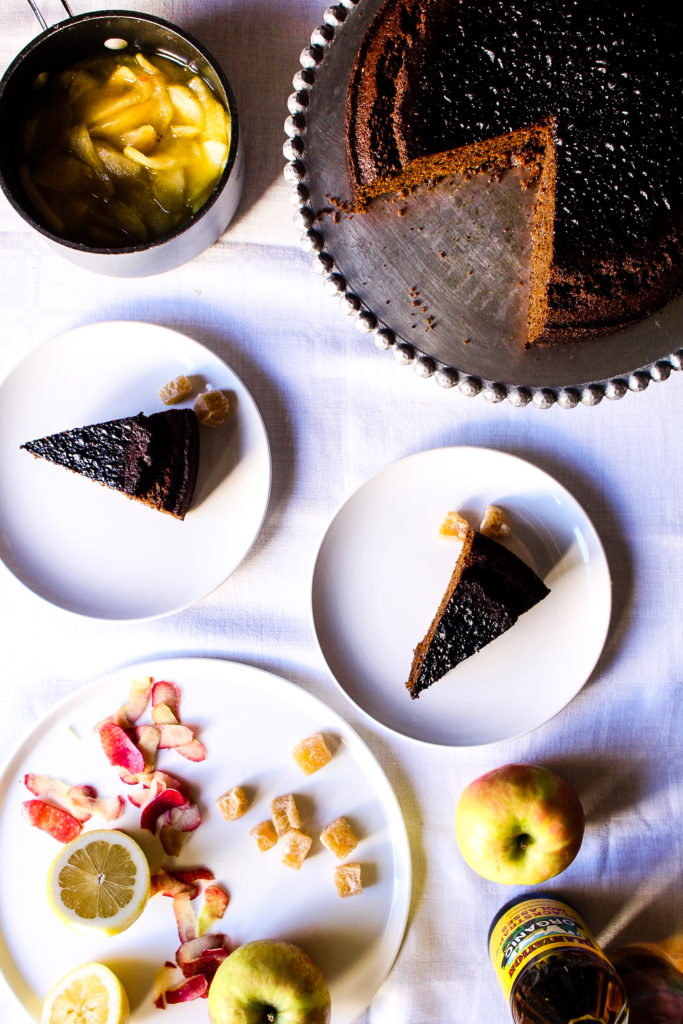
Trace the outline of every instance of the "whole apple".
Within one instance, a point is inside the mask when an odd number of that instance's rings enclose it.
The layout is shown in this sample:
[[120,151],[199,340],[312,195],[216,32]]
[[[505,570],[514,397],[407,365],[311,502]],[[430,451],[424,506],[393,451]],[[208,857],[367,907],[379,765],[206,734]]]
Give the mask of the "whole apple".
[[474,780],[463,790],[457,805],[455,817],[456,838],[463,857],[472,869],[487,879],[510,885],[531,885],[543,882],[561,872],[573,861],[582,843],[585,820],[583,809],[577,794],[564,780],[551,770],[537,765],[509,764],[493,770]]
[[329,990],[321,972],[304,951],[294,944],[278,940],[255,940],[237,947],[219,966],[209,989],[208,1008],[212,1024],[328,1024],[331,1012]]

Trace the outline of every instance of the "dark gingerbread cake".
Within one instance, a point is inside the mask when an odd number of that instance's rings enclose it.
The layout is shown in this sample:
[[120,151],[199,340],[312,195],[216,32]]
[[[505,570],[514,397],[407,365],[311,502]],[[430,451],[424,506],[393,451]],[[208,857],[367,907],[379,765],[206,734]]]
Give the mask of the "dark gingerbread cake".
[[185,517],[194,493],[199,459],[199,433],[196,414],[187,408],[160,412],[147,416],[143,414],[72,429],[27,442],[20,446],[36,456],[62,466],[124,494],[151,507],[181,519]]
[[513,553],[495,541],[472,529],[462,520],[464,536],[463,545],[441,603],[427,632],[415,649],[409,678],[406,684],[413,699],[452,669],[513,626],[518,618],[548,595],[550,591],[534,571]]
[[527,165],[526,182],[535,185],[528,341],[552,342],[607,334],[659,308],[683,290],[683,18],[677,5],[655,0],[387,0],[364,36],[350,79],[346,108],[347,161],[354,200],[360,210],[375,196],[405,190],[454,172],[468,176],[481,170],[495,178],[513,165]]

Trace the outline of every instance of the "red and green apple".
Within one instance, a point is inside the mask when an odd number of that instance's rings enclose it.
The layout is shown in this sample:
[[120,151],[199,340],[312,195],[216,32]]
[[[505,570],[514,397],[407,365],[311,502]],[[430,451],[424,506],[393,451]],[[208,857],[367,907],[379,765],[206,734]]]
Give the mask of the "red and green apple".
[[305,952],[293,943],[279,940],[255,940],[237,947],[219,966],[209,989],[208,1008],[212,1024],[329,1024],[331,1010],[329,991],[322,973]]
[[456,808],[455,827],[457,842],[465,860],[474,871],[487,879],[510,885],[531,885],[543,882],[565,870],[576,856],[582,843],[585,820],[582,805],[574,789],[556,773],[542,766],[523,764],[508,764],[488,772],[468,784],[461,794]]

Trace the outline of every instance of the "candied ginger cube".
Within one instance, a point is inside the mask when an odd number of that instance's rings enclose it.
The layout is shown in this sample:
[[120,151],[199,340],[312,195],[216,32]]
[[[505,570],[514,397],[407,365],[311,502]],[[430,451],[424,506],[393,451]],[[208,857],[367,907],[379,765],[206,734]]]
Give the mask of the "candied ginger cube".
[[293,795],[287,794],[275,798],[271,803],[271,811],[273,823],[278,836],[282,836],[294,829],[299,829],[301,825],[301,818]]
[[257,824],[250,830],[250,834],[255,840],[260,851],[264,852],[275,845],[278,837],[272,821],[268,819]]
[[226,419],[230,410],[230,403],[226,395],[221,390],[209,390],[198,395],[194,404],[194,411],[201,424],[208,426],[220,426]]
[[293,829],[287,833],[284,839],[284,848],[281,860],[284,865],[295,870],[299,870],[312,844],[312,839],[302,832],[297,829]]
[[439,531],[439,536],[451,538],[456,540],[465,541],[471,529],[470,525],[464,518],[454,511],[449,511],[440,526]]
[[509,518],[506,512],[500,507],[496,505],[488,505],[485,510],[479,529],[482,534],[492,539],[504,538],[510,536],[512,530],[512,526]]
[[334,875],[334,881],[338,896],[344,898],[362,893],[361,875],[361,865],[358,863],[346,863],[335,868]]
[[297,743],[291,751],[292,755],[303,772],[307,775],[314,773],[330,762],[332,756],[321,733],[316,733]]
[[159,395],[164,404],[171,405],[178,403],[187,397],[192,393],[192,385],[189,379],[183,373],[166,384],[159,388]]
[[345,817],[340,816],[325,827],[320,836],[321,843],[338,859],[343,860],[356,847],[358,841]]
[[217,798],[216,803],[223,817],[227,821],[234,821],[241,817],[246,811],[249,805],[249,800],[244,790],[241,786],[234,786]]

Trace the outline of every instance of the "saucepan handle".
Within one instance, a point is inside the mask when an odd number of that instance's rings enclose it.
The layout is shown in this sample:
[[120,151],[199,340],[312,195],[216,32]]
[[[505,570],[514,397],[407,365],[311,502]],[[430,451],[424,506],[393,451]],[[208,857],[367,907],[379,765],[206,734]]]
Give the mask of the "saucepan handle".
[[[48,26],[44,17],[34,0],[28,0],[29,5],[39,22],[43,30],[47,30]],[[70,18],[74,17],[73,13],[70,8],[67,0],[61,0],[62,5]]]

